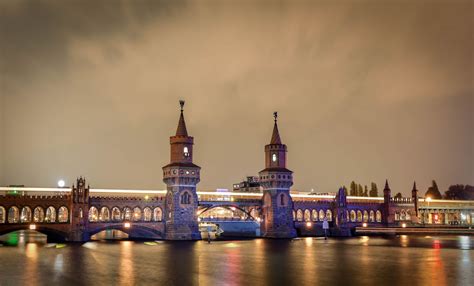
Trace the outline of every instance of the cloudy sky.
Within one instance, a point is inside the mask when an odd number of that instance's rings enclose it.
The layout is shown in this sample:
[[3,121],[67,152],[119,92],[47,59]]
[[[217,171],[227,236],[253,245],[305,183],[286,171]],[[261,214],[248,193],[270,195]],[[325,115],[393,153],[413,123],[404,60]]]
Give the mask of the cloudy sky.
[[377,182],[380,189],[386,177],[391,183],[392,191],[408,195],[414,179],[423,192],[434,178],[443,190],[453,183],[474,184],[474,78],[472,1],[207,1],[172,1],[168,2],[144,1],[14,1],[0,0],[0,185],[23,184],[30,186],[53,186],[59,178],[65,178],[69,185],[76,176],[85,175],[93,187],[110,188],[163,188],[161,167],[169,162],[169,136],[175,132],[179,113],[178,99],[186,99],[185,115],[189,133],[195,137],[195,162],[203,168],[200,189],[228,188],[248,175],[256,175],[264,166],[263,146],[270,141],[273,120],[272,111],[279,111],[281,138],[288,146],[288,167],[295,172],[295,189],[331,192],[353,180],[362,184]]

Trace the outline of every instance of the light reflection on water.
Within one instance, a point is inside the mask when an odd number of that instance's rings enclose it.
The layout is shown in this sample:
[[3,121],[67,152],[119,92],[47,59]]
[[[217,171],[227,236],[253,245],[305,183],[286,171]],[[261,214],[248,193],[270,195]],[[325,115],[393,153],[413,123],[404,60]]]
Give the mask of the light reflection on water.
[[25,284],[29,285],[48,284],[117,284],[122,285],[145,284],[185,285],[288,285],[297,283],[308,285],[330,285],[334,284],[361,285],[371,284],[428,285],[473,285],[474,237],[460,236],[429,237],[404,235],[390,238],[370,237],[359,237],[347,239],[337,239],[305,238],[290,240],[267,240],[261,239],[237,241],[191,242],[166,242],[155,244],[129,241],[107,242],[103,241],[80,244],[68,244],[63,248],[47,247],[42,243],[27,243],[27,236],[18,235],[18,247],[0,247],[0,284],[10,285]]

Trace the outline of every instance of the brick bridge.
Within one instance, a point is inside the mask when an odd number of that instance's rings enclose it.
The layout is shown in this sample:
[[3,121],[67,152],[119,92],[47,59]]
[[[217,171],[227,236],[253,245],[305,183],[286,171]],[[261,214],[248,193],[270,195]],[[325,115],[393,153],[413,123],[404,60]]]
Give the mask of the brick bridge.
[[152,195],[139,195],[141,191],[129,191],[127,196],[95,195],[99,190],[89,189],[84,178],[79,178],[71,189],[54,189],[55,195],[30,195],[34,191],[48,191],[31,188],[18,188],[19,194],[11,194],[12,188],[0,188],[7,193],[0,196],[0,235],[18,230],[34,229],[55,238],[59,238],[69,241],[87,241],[95,234],[107,229],[118,229],[128,233],[130,238],[145,238],[175,240],[200,240],[199,221],[203,219],[207,222],[227,220],[247,221],[260,226],[261,236],[271,238],[291,238],[297,235],[320,235],[323,222],[328,221],[331,235],[348,235],[356,226],[391,227],[425,224],[463,224],[472,225],[472,218],[474,214],[474,201],[427,201],[418,198],[418,192],[414,185],[411,198],[396,200],[391,197],[391,191],[387,181],[381,198],[347,197],[344,190],[340,189],[335,196],[319,196],[291,194],[290,188],[293,184],[293,172],[286,167],[287,148],[280,138],[277,122],[277,112],[274,113],[274,122],[271,140],[264,148],[265,160],[265,168],[258,173],[262,193],[237,193],[197,192],[196,187],[200,180],[201,168],[193,163],[194,138],[188,135],[183,113],[184,101],[180,101],[181,109],[176,134],[170,137],[170,163],[163,167],[163,181],[167,186],[166,191],[154,191]]

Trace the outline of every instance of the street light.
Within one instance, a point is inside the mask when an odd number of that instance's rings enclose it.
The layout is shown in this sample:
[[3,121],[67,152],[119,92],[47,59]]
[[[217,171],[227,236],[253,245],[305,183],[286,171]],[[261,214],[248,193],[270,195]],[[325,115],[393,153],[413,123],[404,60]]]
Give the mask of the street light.
[[57,184],[59,188],[63,188],[65,185],[65,181],[62,179],[60,179],[57,183]]

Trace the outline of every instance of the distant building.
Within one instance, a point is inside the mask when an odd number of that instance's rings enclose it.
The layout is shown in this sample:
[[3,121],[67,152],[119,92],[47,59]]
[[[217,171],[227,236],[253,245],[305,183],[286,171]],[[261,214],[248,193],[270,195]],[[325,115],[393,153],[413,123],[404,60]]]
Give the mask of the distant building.
[[246,180],[239,183],[234,184],[233,187],[233,191],[236,192],[261,192],[259,178],[255,176],[247,176]]

